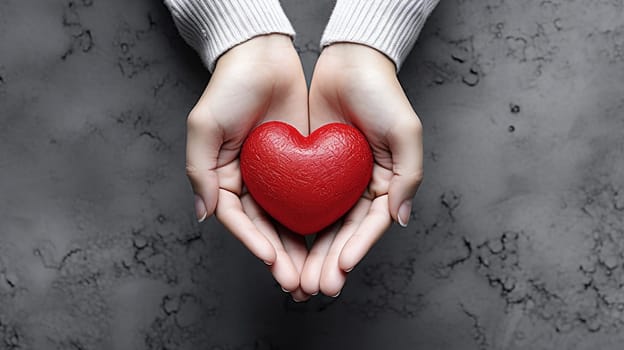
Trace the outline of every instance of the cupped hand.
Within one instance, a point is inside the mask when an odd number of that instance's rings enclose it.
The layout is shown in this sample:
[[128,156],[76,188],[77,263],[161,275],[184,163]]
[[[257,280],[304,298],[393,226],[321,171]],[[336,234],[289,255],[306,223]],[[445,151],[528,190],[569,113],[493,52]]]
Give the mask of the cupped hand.
[[370,184],[355,207],[346,215],[341,223],[318,235],[307,257],[301,276],[301,287],[308,295],[320,291],[329,296],[338,296],[345,282],[347,273],[361,260],[394,220],[406,227],[410,217],[412,200],[422,179],[422,127],[419,119],[410,104],[397,78],[395,64],[382,53],[364,45],[348,43],[338,43],[326,47],[321,54],[315,68],[310,89],[309,106],[311,131],[327,123],[337,121],[352,124],[362,131],[371,145],[375,163]]
[[300,290],[299,277],[307,255],[307,250],[303,238],[274,225],[244,189],[239,164],[239,153],[246,136],[256,126],[268,120],[279,120],[294,125],[303,135],[308,135],[307,87],[299,58],[290,38],[280,34],[272,34],[253,38],[231,49],[219,58],[212,76],[204,92],[190,113],[187,122],[187,159],[186,170],[195,195],[195,208],[197,217],[200,222],[214,213],[219,221],[255,255],[269,265],[277,282],[297,300],[305,300],[308,296]]

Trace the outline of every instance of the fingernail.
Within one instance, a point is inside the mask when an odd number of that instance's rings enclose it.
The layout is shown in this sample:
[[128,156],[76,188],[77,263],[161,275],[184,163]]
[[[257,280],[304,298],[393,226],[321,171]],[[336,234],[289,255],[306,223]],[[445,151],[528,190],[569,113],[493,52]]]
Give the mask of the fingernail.
[[398,220],[399,224],[403,227],[407,227],[410,218],[412,205],[412,200],[405,200],[401,205],[398,212]]
[[196,215],[197,219],[199,223],[203,222],[206,219],[207,215],[207,210],[203,201],[199,196],[195,194],[194,198]]
[[319,292],[317,291],[313,293],[310,295],[315,296],[319,294]]
[[271,266],[273,264],[271,262],[267,261],[263,261],[267,266]]
[[338,293],[331,297],[333,298],[337,298],[341,293],[341,291],[338,292]]
[[299,303],[303,301],[304,300],[300,300],[296,299],[293,295],[292,299],[295,303]]
[[345,270],[346,274],[347,273],[351,272],[354,268],[355,267],[351,267],[351,268]]
[[283,287],[281,287],[282,291],[286,293],[290,293],[291,292]]

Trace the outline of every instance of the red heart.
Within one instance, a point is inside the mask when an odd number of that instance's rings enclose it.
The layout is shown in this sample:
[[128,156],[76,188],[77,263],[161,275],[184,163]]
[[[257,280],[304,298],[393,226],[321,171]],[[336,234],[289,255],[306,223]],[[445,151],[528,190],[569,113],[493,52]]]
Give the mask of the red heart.
[[328,124],[316,130],[308,137],[301,135],[297,129],[286,123],[273,121],[262,124],[251,132],[245,141],[240,156],[240,164],[243,180],[250,194],[266,212],[290,230],[303,235],[315,233],[335,222],[351,208],[361,196],[371,178],[373,162],[372,152],[366,139],[358,130],[349,125],[337,123]]

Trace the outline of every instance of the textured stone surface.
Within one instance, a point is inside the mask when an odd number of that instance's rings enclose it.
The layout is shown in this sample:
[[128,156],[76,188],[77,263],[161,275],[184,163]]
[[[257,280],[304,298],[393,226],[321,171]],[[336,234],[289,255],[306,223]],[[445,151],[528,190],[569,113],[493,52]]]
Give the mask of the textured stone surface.
[[[621,349],[624,323],[624,159],[624,5],[619,1],[591,0],[513,1],[509,0],[445,1],[437,8],[399,76],[425,126],[426,177],[413,208],[415,218],[408,229],[392,228],[353,272],[339,300],[319,296],[304,304],[296,304],[280,291],[265,268],[214,220],[200,226],[193,219],[192,196],[184,175],[185,118],[209,77],[192,51],[179,38],[164,6],[159,1],[83,0],[28,1],[7,0],[0,3],[0,349],[318,349],[323,348],[402,349]],[[297,43],[308,79],[319,51],[317,43],[331,8],[331,1],[283,1],[298,34]]]

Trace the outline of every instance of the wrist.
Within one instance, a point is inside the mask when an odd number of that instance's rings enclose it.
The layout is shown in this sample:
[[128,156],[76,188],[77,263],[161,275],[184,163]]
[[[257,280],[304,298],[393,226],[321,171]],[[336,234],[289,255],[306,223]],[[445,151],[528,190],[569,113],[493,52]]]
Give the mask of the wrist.
[[265,65],[269,63],[276,64],[281,60],[288,60],[293,54],[296,55],[296,51],[293,44],[292,39],[289,35],[274,33],[273,34],[259,35],[251,38],[233,47],[224,53],[217,61],[215,67],[217,68],[221,65],[228,65],[234,62],[239,62],[237,64],[253,65],[258,64]]
[[363,69],[383,72],[395,76],[396,74],[396,67],[392,59],[387,56],[383,53],[372,47],[363,44],[347,42],[339,42],[326,46],[320,56],[332,61],[335,64],[342,66],[341,69]]

